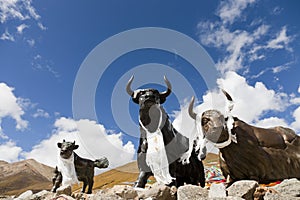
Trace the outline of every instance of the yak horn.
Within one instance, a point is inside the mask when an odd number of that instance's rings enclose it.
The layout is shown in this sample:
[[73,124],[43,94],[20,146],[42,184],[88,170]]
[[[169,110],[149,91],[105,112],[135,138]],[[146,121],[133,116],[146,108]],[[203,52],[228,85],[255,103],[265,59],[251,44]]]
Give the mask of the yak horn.
[[131,88],[131,85],[133,81],[134,77],[133,75],[132,75],[128,82],[126,86],[126,90],[129,95],[132,96],[134,92]]
[[228,108],[228,112],[231,112],[232,108],[233,110],[234,104],[232,97],[225,91],[226,90],[221,89],[223,93],[226,97],[228,101],[229,101],[227,106]]
[[194,103],[195,97],[193,96],[189,105],[188,111],[191,118],[193,118],[195,120],[197,115],[193,110]]
[[167,86],[167,90],[163,92],[160,93],[160,96],[163,98],[165,98],[171,94],[172,88],[171,84],[167,78],[165,77],[167,76],[164,76],[164,80]]
[[223,89],[221,89],[224,95],[226,96],[227,100],[232,101],[233,101],[232,97]]

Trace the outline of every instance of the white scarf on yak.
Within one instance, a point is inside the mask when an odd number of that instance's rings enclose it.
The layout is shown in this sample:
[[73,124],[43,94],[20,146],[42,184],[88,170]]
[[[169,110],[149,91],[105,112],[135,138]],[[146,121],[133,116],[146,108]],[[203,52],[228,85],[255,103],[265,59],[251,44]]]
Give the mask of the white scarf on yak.
[[150,168],[153,173],[156,180],[159,184],[170,184],[174,178],[170,176],[169,169],[169,165],[165,148],[163,138],[162,131],[161,133],[160,127],[162,120],[162,114],[160,110],[160,114],[159,125],[156,131],[152,133],[149,132],[144,126],[140,120],[140,124],[141,126],[146,132],[147,140],[148,144],[148,148],[146,154],[146,162],[147,164]]
[[73,152],[69,159],[66,159],[62,158],[59,154],[58,157],[58,171],[60,171],[62,175],[62,186],[64,186],[71,185],[76,183],[78,184],[79,182],[76,174],[74,162],[74,154]]

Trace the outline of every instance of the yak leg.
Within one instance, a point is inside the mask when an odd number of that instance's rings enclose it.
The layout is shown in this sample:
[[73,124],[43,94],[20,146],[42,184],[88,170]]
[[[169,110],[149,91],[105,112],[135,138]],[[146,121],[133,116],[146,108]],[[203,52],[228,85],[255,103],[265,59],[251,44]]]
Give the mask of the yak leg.
[[88,180],[85,176],[84,178],[82,178],[79,180],[83,182],[83,184],[81,192],[84,193],[85,193],[86,188],[88,185]]
[[89,178],[88,183],[88,189],[87,194],[92,194],[92,190],[94,182],[93,177],[93,176]]
[[59,171],[55,176],[55,178],[54,176],[52,180],[53,182],[53,186],[51,190],[52,192],[56,192],[57,188],[59,188],[61,183],[62,183],[62,175]]
[[139,175],[138,179],[135,183],[134,187],[137,187],[144,188],[146,184],[148,179],[152,174],[152,172],[147,172],[141,171]]

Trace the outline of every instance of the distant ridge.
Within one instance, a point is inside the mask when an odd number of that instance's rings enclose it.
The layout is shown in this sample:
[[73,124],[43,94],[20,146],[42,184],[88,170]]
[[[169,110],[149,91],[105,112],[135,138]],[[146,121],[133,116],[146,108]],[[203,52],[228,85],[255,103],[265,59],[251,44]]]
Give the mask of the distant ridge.
[[4,161],[0,161],[0,194],[12,195],[16,195],[20,194],[25,191],[30,190],[34,192],[39,191],[44,189],[49,190],[51,189],[52,185],[53,168],[40,163],[32,159],[28,159],[30,160],[25,160],[13,163],[8,163]]

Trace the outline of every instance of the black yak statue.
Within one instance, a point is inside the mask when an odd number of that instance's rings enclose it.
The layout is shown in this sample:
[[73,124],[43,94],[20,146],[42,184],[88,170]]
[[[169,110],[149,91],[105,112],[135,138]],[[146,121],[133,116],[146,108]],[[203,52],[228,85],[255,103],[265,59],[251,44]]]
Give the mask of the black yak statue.
[[133,102],[139,105],[139,114],[140,136],[137,161],[140,174],[135,186],[144,188],[148,178],[153,174],[157,182],[168,185],[176,185],[177,187],[183,185],[184,183],[205,186],[205,177],[203,163],[197,158],[197,154],[194,149],[191,152],[191,156],[189,159],[188,164],[183,164],[180,159],[183,154],[189,150],[189,139],[177,131],[172,125],[167,114],[161,105],[166,101],[166,99],[171,93],[171,85],[165,76],[165,82],[167,86],[167,91],[161,92],[155,89],[141,89],[133,91],[131,88],[133,77],[128,82],[126,88],[127,93],[131,96]]

